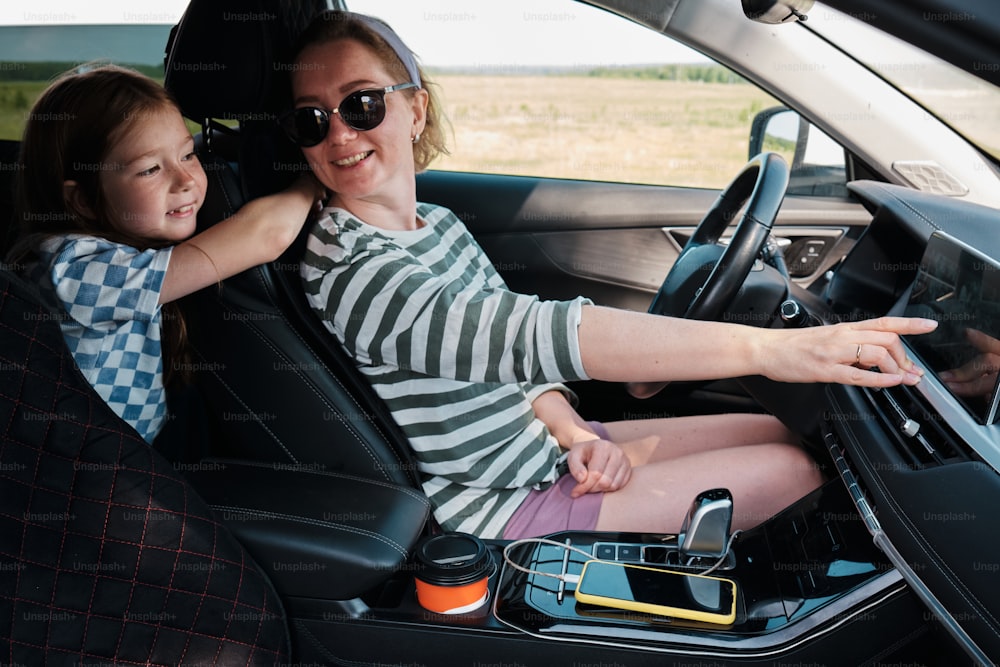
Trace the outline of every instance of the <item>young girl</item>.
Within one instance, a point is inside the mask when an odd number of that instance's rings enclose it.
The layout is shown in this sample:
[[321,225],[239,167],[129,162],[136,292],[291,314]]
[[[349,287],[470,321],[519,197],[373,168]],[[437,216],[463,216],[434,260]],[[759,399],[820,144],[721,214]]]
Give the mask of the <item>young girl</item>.
[[239,213],[194,236],[197,213],[205,198],[207,178],[194,151],[194,142],[175,103],[158,83],[133,71],[115,66],[101,66],[62,76],[43,92],[30,113],[23,137],[18,190],[21,236],[12,254],[28,264],[31,275],[66,315],[59,321],[65,339],[81,371],[107,403],[150,443],[160,431],[166,416],[164,377],[183,369],[184,327],[179,310],[169,308],[173,301],[255,265],[277,258],[292,242],[323,190],[311,176],[304,176],[284,192],[247,203]]

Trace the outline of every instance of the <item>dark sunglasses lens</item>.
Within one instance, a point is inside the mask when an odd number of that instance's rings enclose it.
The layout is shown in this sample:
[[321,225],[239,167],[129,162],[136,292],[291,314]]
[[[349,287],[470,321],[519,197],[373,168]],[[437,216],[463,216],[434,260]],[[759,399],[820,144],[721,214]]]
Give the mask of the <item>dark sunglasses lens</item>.
[[343,100],[339,108],[339,114],[346,124],[357,130],[364,131],[370,130],[378,126],[384,118],[385,114],[384,100],[381,91],[360,91],[350,95]]
[[[338,113],[348,126],[359,131],[367,131],[375,128],[384,120],[385,114],[384,93],[380,90],[362,90],[347,96],[340,105]],[[313,107],[303,107],[295,110],[281,119],[281,124],[291,140],[303,147],[315,146],[323,141],[329,131],[330,117],[327,111]]]
[[283,118],[282,126],[292,140],[302,146],[311,147],[321,142],[326,136],[329,125],[329,115],[321,109],[310,107],[297,109]]

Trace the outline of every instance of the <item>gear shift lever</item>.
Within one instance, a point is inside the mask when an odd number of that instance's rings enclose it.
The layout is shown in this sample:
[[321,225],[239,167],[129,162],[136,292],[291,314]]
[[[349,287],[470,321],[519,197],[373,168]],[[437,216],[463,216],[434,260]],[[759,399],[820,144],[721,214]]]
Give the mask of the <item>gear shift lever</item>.
[[720,558],[725,556],[729,539],[733,508],[732,493],[724,487],[705,491],[697,495],[690,508],[678,537],[679,551],[682,562],[691,557],[707,557]]

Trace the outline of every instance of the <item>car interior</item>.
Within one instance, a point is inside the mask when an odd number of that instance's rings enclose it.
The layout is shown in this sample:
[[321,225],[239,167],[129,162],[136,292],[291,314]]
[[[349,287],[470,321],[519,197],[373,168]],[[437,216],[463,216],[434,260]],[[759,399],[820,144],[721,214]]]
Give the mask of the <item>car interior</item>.
[[[826,469],[828,483],[759,526],[735,536],[728,529],[733,507],[724,490],[708,489],[696,498],[678,535],[566,532],[523,546],[484,539],[490,561],[487,603],[455,615],[426,610],[415,593],[418,545],[440,535],[405,437],[383,403],[306,303],[297,272],[305,234],[280,258],[189,296],[183,303],[193,353],[193,385],[171,398],[171,421],[152,449],[105,406],[71,363],[53,313],[9,266],[0,271],[0,404],[6,429],[0,451],[2,547],[10,593],[0,593],[11,663],[62,662],[381,665],[388,664],[680,664],[988,664],[1000,651],[1000,609],[989,595],[995,579],[988,498],[1000,493],[995,466],[996,395],[963,402],[932,378],[916,389],[866,390],[841,386],[790,387],[753,377],[714,386],[677,382],[666,388],[650,414],[769,410],[796,430]],[[638,247],[683,247],[707,229],[662,231],[680,197],[691,210],[710,211],[715,192],[663,193],[664,188],[432,171],[418,176],[418,197],[458,211],[496,264],[513,290],[535,291],[544,283],[547,299],[579,295],[644,311],[661,275],[635,258]],[[919,296],[940,263],[954,259],[982,278],[996,263],[995,210],[869,179],[848,185],[867,225],[802,226],[790,241],[809,262],[809,285],[772,266],[752,268],[767,234],[729,242],[747,258],[747,269],[713,313],[767,327],[794,305],[783,326],[937,307]],[[201,126],[197,150],[210,182],[198,229],[233,215],[247,200],[282,189],[307,165],[271,120],[289,97],[283,63],[294,38],[327,2],[192,0],[166,46],[166,84],[187,118]],[[646,608],[585,604],[571,595],[586,562],[595,559],[650,571],[687,572],[685,599],[702,611],[725,607],[704,573],[734,582],[730,617],[664,615]],[[575,389],[597,419],[619,419],[643,410],[618,387],[594,381]],[[578,260],[598,250],[601,261],[630,266],[611,289]],[[614,235],[646,210],[655,221],[622,241]],[[2,142],[3,162],[16,164],[17,142]],[[232,22],[233,12],[258,13],[274,20]],[[786,209],[793,220],[812,205],[799,201]],[[714,248],[725,227],[714,226],[707,241]],[[568,233],[552,220],[582,220]],[[741,202],[753,189],[738,177]],[[860,214],[845,204],[840,221]]]

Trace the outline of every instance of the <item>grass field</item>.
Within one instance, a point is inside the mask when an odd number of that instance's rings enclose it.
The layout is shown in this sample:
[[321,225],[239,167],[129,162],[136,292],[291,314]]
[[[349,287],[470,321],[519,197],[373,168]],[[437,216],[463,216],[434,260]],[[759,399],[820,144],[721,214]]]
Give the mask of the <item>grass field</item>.
[[[750,121],[755,113],[777,102],[751,85],[565,76],[475,76],[442,74],[436,77],[450,124],[449,144],[453,153],[434,164],[433,168],[630,182],[719,187],[725,185],[746,161]],[[46,84],[30,82],[7,82],[0,84],[0,138],[19,138],[32,103]]]
[[0,86],[0,139],[19,139],[31,107],[35,100],[48,83],[44,82],[2,82]]
[[717,187],[725,185],[747,161],[749,129],[753,114],[778,102],[751,85],[649,80],[592,78],[580,76],[480,76],[438,75],[436,79],[453,132],[452,153],[435,164],[436,168],[631,182]]

